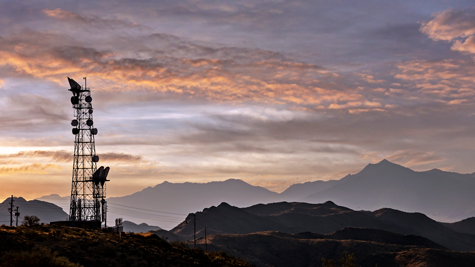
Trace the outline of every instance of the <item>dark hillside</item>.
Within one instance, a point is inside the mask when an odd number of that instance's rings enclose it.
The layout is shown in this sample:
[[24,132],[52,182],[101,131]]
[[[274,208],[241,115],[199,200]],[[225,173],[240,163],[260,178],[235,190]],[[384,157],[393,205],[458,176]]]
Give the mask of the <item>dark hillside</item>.
[[[15,259],[26,259],[25,255],[35,254],[38,258],[38,250],[43,254],[52,254],[55,258],[64,257],[66,261],[84,266],[109,266],[114,267],[129,266],[251,266],[245,262],[229,256],[224,253],[206,252],[202,250],[191,249],[187,246],[180,243],[170,244],[153,234],[124,234],[120,240],[117,234],[107,233],[97,230],[86,230],[78,228],[60,227],[53,227],[46,225],[44,226],[11,228],[7,227],[0,227],[0,266],[11,266]],[[31,266],[50,266],[50,264],[38,265]],[[73,265],[60,265],[64,267]],[[30,266],[25,264],[24,262],[22,266]]]
[[475,217],[471,217],[461,221],[452,223],[440,223],[443,225],[457,232],[462,233],[466,233],[475,235]]
[[[218,250],[223,250],[232,255],[245,259],[254,264],[261,266],[269,266],[282,267],[291,266],[295,267],[314,266],[322,266],[322,258],[338,261],[347,251],[355,255],[359,266],[372,266],[397,267],[403,266],[412,267],[427,266],[436,267],[459,266],[457,267],[472,266],[475,259],[475,253],[467,252],[456,252],[448,250],[424,238],[396,234],[373,229],[365,229],[349,228],[335,233],[324,235],[308,233],[294,234],[289,234],[277,232],[263,232],[248,234],[222,235],[213,235],[208,238],[208,247]],[[200,239],[199,244],[204,246],[204,239]]]
[[[381,209],[373,212],[361,211],[355,211],[345,207],[339,206],[330,201],[320,204],[314,204],[294,202],[285,202],[255,205],[247,208],[239,208],[223,203],[216,207],[208,208],[196,213],[197,238],[204,237],[204,228],[206,227],[208,235],[215,234],[246,234],[267,231],[277,231],[292,234],[307,232],[322,234],[328,234],[349,227],[355,227],[379,229],[405,235],[414,235],[426,238],[449,249],[461,251],[475,251],[475,235],[457,232],[432,219],[421,213],[409,213],[391,209]],[[193,214],[189,214],[186,220],[170,231],[170,236],[162,230],[161,234],[172,239],[183,240],[191,240],[193,233]]]
[[409,213],[386,208],[372,212],[380,220],[388,224],[396,226],[399,228],[396,232],[406,234],[418,235],[429,239],[450,249],[462,251],[471,251],[475,250],[475,235],[460,233],[450,229],[442,224],[439,223],[420,213]]

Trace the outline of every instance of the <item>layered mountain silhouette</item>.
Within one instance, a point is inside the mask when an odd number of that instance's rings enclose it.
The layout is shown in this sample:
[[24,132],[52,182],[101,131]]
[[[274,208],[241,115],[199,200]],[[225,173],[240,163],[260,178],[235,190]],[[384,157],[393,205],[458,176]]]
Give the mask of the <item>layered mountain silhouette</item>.
[[475,217],[471,217],[461,221],[452,223],[441,223],[445,226],[455,231],[462,233],[466,233],[473,234],[475,235]]
[[357,174],[349,175],[330,188],[310,195],[304,199],[306,202],[319,203],[330,199],[336,203],[355,209],[364,209],[373,210],[386,207],[407,211],[418,211],[440,221],[449,221],[460,220],[475,215],[475,175],[471,174],[461,174],[434,169],[429,171],[418,172],[384,160],[377,164],[370,164]]
[[[220,182],[200,183],[173,183],[165,182],[127,196],[108,198],[109,218],[117,218],[122,217],[126,220],[138,223],[143,222],[154,225],[159,225],[167,229],[171,228],[181,221],[184,215],[224,202],[237,207],[247,207],[255,204],[285,201],[299,201],[313,203],[321,203],[330,200],[342,206],[357,210],[374,210],[388,207],[409,212],[421,212],[433,219],[440,221],[452,222],[475,216],[475,196],[472,192],[475,187],[475,174],[461,174],[434,169],[429,171],[417,172],[399,165],[384,160],[376,164],[369,164],[361,171],[356,174],[346,176],[339,180],[329,181],[317,181],[292,185],[286,190],[279,194],[258,186],[252,186],[240,180],[232,179]],[[69,197],[60,197],[56,195],[50,195],[39,199],[54,203],[62,207],[67,212],[69,208]]]
[[268,231],[275,231],[293,234],[305,232],[310,232],[320,234],[329,234],[348,227],[359,227],[383,230],[405,235],[413,235],[423,237],[449,249],[461,251],[470,251],[475,250],[475,235],[455,231],[439,223],[420,213],[409,213],[391,209],[381,209],[373,212],[363,211],[355,211],[345,207],[339,206],[330,201],[322,204],[311,204],[294,202],[290,203],[286,202],[256,205],[246,208],[233,207],[225,202],[216,207],[207,208],[200,212],[188,215],[184,221],[168,232],[169,236],[165,231],[161,231],[159,236],[165,236],[170,239],[189,240],[193,238],[194,220],[196,220],[197,236],[203,238],[205,227],[207,235],[218,234],[247,234]]
[[[243,181],[234,179],[230,179],[222,182],[198,183],[182,183],[178,184],[165,182],[154,187],[149,187],[141,191],[128,196],[120,197],[108,198],[109,213],[108,218],[118,217],[122,217],[126,220],[144,222],[150,224],[159,225],[169,229],[181,222],[187,214],[223,202],[223,201],[239,207],[244,207],[252,205],[256,203],[265,203],[279,201],[279,194],[261,187],[249,185]],[[140,209],[134,209],[129,207],[136,207]]]
[[[30,216],[34,215],[40,218],[40,222],[45,223],[49,223],[52,221],[56,221],[67,220],[68,214],[64,212],[61,208],[54,204],[48,202],[37,200],[26,201],[23,197],[14,197],[13,199],[14,211],[18,205],[19,209],[20,215],[18,225],[20,225],[25,215],[29,215]],[[10,203],[11,198],[8,198],[0,204],[0,225],[2,224],[9,225],[10,221],[10,214],[8,210],[10,207],[9,201]]]
[[56,194],[50,194],[52,195],[43,196],[39,198],[35,199],[38,200],[53,203],[58,206],[62,208],[64,212],[68,213],[69,215],[70,203],[70,196],[66,196],[62,197],[60,195]]

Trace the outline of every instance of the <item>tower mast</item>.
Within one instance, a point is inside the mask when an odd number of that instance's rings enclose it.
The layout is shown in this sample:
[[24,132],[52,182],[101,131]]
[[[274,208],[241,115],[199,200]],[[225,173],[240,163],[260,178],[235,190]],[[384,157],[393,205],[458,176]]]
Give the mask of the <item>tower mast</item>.
[[97,221],[102,222],[106,218],[105,214],[105,184],[109,168],[100,167],[98,170],[97,165],[99,158],[96,154],[95,145],[95,136],[98,132],[97,128],[93,128],[93,112],[91,92],[85,85],[83,89],[76,81],[67,77],[71,88],[69,90],[74,94],[71,98],[71,103],[73,106],[75,119],[70,122],[73,127],[72,132],[75,136],[72,180],[69,219],[71,221]]

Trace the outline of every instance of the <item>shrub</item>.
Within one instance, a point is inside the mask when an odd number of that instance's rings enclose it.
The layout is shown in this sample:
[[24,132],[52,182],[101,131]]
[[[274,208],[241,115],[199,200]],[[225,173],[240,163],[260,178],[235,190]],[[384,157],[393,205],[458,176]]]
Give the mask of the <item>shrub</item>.
[[29,216],[30,215],[26,215],[25,217],[24,215],[24,219],[22,223],[22,226],[32,226],[39,225],[40,220],[37,216],[33,215]]
[[20,266],[39,267],[82,267],[81,265],[70,262],[66,257],[57,256],[57,252],[53,252],[46,248],[39,247],[32,251],[12,252],[6,252],[2,258],[2,267],[16,267]]
[[[343,256],[339,259],[340,267],[358,267],[360,266],[356,265],[356,256],[355,258],[354,254],[350,254],[346,251],[345,251]],[[322,260],[322,267],[337,267],[333,260],[326,260],[324,257]]]

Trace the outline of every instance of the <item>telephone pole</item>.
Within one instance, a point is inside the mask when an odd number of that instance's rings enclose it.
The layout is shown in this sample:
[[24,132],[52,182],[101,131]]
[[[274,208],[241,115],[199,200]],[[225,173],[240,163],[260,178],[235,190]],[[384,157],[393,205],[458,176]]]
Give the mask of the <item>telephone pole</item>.
[[13,224],[13,204],[14,200],[13,199],[13,194],[11,197],[11,201],[9,202],[10,206],[10,208],[8,209],[10,213],[10,225],[12,228]]
[[19,207],[17,205],[15,213],[16,221],[16,227],[18,227],[18,219],[20,215],[19,211]]

